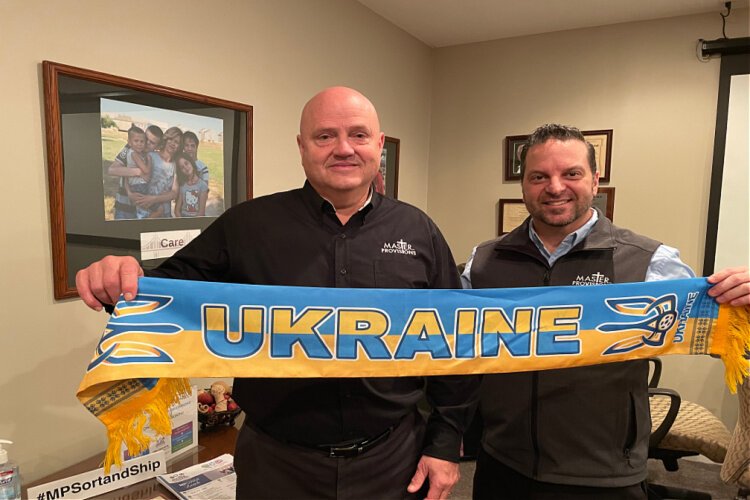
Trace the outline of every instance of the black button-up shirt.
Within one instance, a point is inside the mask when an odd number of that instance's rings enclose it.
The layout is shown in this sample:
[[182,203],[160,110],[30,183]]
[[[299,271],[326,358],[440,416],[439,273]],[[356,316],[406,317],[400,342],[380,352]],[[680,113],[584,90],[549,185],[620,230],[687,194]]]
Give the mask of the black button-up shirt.
[[[433,222],[421,211],[407,204],[373,194],[371,201],[342,226],[333,209],[307,182],[303,188],[250,200],[228,210],[190,244],[149,274],[151,276],[267,285],[388,288],[461,288],[455,264],[446,242]],[[329,444],[378,435],[413,410],[425,391],[433,410],[429,420],[424,454],[457,461],[461,435],[476,403],[479,378],[472,376],[443,377],[273,379],[269,378],[235,379],[233,394],[250,423],[279,440],[308,445]]]

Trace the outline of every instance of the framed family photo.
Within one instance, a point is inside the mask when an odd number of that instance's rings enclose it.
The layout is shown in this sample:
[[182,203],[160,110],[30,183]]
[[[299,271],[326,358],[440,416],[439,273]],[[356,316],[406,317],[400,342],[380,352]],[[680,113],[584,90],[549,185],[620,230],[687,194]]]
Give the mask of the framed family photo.
[[132,255],[147,269],[155,267],[197,235],[229,207],[252,197],[252,106],[44,60],[43,68],[53,267],[55,298],[76,297],[75,276],[77,271],[108,254]]
[[398,195],[398,182],[399,162],[400,140],[393,137],[386,136],[383,148],[381,152],[380,173],[382,185],[380,191],[386,196],[397,199]]

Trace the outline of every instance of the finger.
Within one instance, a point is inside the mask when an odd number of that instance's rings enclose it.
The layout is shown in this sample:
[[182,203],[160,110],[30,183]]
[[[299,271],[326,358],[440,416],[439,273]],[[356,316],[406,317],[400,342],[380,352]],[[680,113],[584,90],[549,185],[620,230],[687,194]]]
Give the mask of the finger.
[[88,274],[88,279],[89,287],[96,300],[102,304],[112,304],[111,300],[105,288],[103,277],[102,261],[99,261],[92,264],[87,268]]
[[424,483],[426,477],[420,466],[418,466],[416,471],[414,475],[411,480],[410,484],[408,485],[407,490],[410,493],[415,493],[421,488]]
[[425,498],[425,500],[436,500],[441,498],[440,493],[441,493],[439,489],[431,485]]
[[750,275],[746,271],[738,270],[739,271],[726,274],[723,271],[711,276],[719,276],[721,279],[709,289],[708,294],[716,299],[721,303],[726,302],[732,298],[735,298],[746,292],[747,286],[750,281]]
[[718,283],[733,275],[745,273],[748,273],[748,267],[733,267],[731,268],[726,268],[714,273],[707,278],[709,283],[714,284]]
[[101,303],[96,298],[91,291],[89,283],[89,274],[87,268],[76,272],[76,288],[80,297],[87,306],[97,311],[101,311],[102,307]]
[[432,492],[432,488],[430,488],[430,492],[428,492],[428,498],[434,498],[442,500],[444,500],[448,498],[451,492],[451,488],[436,488],[436,492],[433,497]]
[[450,494],[451,490],[450,488],[442,487],[435,485],[434,486],[431,482],[429,490],[426,497],[426,500],[440,500],[447,499]]
[[745,295],[741,297],[733,300],[730,303],[731,306],[739,307],[742,306],[750,306],[750,295]]
[[109,304],[115,304],[119,298],[122,292],[121,268],[123,259],[122,257],[108,256],[101,260],[103,291],[107,298]]
[[126,301],[127,300],[132,300],[137,294],[138,282],[138,278],[143,275],[143,271],[136,260],[133,258],[127,258],[121,265],[120,269],[121,291]]
[[438,469],[434,469],[430,472],[428,472],[429,488],[426,499],[446,499],[450,494],[454,486],[458,481],[459,475],[451,473],[454,471],[441,471]]
[[739,305],[747,304],[750,299],[750,283],[742,283],[728,290],[715,298],[720,304],[729,303],[734,306]]

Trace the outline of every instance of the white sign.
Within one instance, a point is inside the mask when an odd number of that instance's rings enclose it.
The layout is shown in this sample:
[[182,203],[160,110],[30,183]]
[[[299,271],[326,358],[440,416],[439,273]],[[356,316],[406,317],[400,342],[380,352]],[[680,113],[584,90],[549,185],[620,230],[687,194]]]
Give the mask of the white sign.
[[48,483],[29,489],[27,493],[29,499],[47,500],[64,498],[69,499],[84,499],[96,496],[140,482],[157,476],[166,473],[166,459],[163,451],[131,460],[123,463],[121,467],[112,466],[109,475],[105,474],[103,468],[98,469],[60,480]]
[[177,251],[185,246],[196,237],[200,234],[200,229],[195,229],[191,230],[184,230],[157,232],[140,233],[141,249],[141,261],[170,257]]

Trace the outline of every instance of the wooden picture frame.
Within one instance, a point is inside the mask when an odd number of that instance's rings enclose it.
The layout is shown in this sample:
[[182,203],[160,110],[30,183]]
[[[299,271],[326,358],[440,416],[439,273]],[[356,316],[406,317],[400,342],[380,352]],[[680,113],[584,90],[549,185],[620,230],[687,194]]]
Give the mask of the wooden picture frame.
[[588,142],[594,147],[596,160],[600,183],[608,183],[611,178],[611,161],[612,151],[613,129],[604,130],[582,131],[582,133]]
[[522,224],[529,215],[525,205],[522,199],[504,199],[500,198],[498,205],[498,235],[506,234]]
[[398,198],[398,181],[399,169],[400,139],[393,137],[385,136],[385,140],[381,155],[380,172],[384,187],[384,195],[396,199]]
[[505,181],[521,181],[521,165],[520,156],[521,150],[526,143],[530,135],[516,135],[514,136],[506,136],[504,143],[505,145],[505,155],[504,178]]
[[600,186],[597,193],[594,197],[593,202],[593,206],[601,210],[610,221],[613,221],[615,197],[615,187],[604,187]]
[[[139,217],[111,217],[112,212],[118,210],[117,199],[122,194],[124,174],[111,174],[105,156],[105,138],[101,132],[111,129],[120,150],[118,157],[130,147],[130,130],[136,130],[136,116],[105,115],[101,110],[105,103],[120,103],[121,110],[136,109],[138,113],[153,110],[159,116],[179,117],[187,123],[221,123],[221,131],[195,130],[201,144],[196,157],[215,151],[215,164],[208,191],[221,192],[221,203],[212,204],[216,214],[252,196],[252,106],[123,77],[43,60],[43,76],[53,269],[54,295],[57,300],[77,296],[74,277],[77,271],[108,254],[133,255],[144,268],[153,268],[165,259],[158,258],[144,262],[141,258],[144,235],[177,232],[196,233],[205,229],[216,216],[171,217],[172,201],[167,202],[169,215],[163,207],[161,218]],[[116,193],[107,192],[108,176],[118,176]],[[177,125],[177,118],[170,118],[173,122],[158,126]],[[181,128],[178,148],[182,148]],[[173,162],[172,166],[161,171],[174,171]],[[152,154],[144,150],[143,157]],[[132,127],[125,132],[121,127]]]

